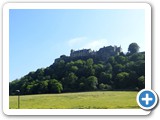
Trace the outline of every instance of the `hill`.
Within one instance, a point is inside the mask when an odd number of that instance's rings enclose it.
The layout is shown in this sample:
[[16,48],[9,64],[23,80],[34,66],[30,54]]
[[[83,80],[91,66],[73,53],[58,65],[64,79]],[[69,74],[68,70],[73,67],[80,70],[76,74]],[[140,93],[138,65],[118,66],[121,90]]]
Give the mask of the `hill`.
[[93,51],[89,49],[85,49],[76,51],[72,50],[70,56],[61,55],[60,58],[56,59],[54,63],[48,67],[44,68],[40,68],[33,72],[31,72],[19,79],[13,81],[9,83],[9,94],[12,95],[17,94],[15,90],[20,90],[22,94],[41,94],[50,93],[73,92],[85,91],[106,90],[140,90],[144,88],[145,82],[145,52],[139,52],[130,44],[129,48],[129,52],[126,54],[123,53],[121,47],[114,46],[114,47],[110,46],[104,47],[99,49],[99,51]]

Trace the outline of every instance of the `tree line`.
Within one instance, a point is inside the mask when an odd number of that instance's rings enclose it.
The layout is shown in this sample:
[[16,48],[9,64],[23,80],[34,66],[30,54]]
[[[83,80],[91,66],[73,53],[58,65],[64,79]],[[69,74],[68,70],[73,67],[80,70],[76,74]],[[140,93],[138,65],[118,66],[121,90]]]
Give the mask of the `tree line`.
[[38,69],[34,72],[31,72],[19,79],[17,79],[9,83],[9,95],[13,95],[17,94],[15,90],[20,90],[22,94],[26,95],[27,94],[41,94],[50,93],[73,92],[85,91],[106,90],[142,90],[145,86],[145,52],[139,52],[139,47],[135,42],[129,45],[127,54],[121,53],[118,55],[112,56],[107,60],[103,60],[96,58],[92,56],[77,58],[73,58],[65,56],[66,55],[61,56],[59,60],[55,62],[50,66],[46,68],[42,68]]

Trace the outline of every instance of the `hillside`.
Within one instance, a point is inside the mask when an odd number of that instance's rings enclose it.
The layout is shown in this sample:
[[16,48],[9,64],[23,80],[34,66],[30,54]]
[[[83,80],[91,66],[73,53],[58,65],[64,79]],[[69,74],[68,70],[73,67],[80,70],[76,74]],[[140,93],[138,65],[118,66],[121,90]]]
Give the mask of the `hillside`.
[[123,53],[121,47],[113,46],[115,47],[109,46],[98,49],[100,51],[93,51],[89,49],[85,49],[76,51],[72,50],[70,56],[61,55],[60,58],[56,59],[54,63],[48,67],[44,68],[40,68],[33,72],[31,72],[19,79],[13,81],[9,83],[9,94],[12,95],[17,94],[15,90],[20,90],[22,94],[41,94],[50,93],[73,92],[85,91],[106,90],[139,90],[144,88],[145,82],[145,52],[140,52],[134,50],[134,48],[130,47],[129,52],[126,54]]

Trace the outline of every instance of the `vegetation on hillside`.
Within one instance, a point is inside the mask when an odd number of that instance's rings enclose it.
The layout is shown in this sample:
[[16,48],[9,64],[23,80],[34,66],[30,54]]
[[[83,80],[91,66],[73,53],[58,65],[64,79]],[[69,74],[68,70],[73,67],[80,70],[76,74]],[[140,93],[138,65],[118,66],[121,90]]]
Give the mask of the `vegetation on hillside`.
[[119,55],[111,56],[106,60],[102,59],[98,56],[94,56],[74,57],[74,58],[63,55],[53,63],[53,64],[46,68],[37,69],[35,72],[31,72],[19,79],[13,81],[9,83],[9,95],[15,95],[17,89],[21,91],[21,94],[41,94],[50,93],[73,92],[85,91],[106,90],[142,90],[145,86],[145,52],[139,52],[139,47],[136,43],[128,45],[129,46],[127,55],[122,52]]

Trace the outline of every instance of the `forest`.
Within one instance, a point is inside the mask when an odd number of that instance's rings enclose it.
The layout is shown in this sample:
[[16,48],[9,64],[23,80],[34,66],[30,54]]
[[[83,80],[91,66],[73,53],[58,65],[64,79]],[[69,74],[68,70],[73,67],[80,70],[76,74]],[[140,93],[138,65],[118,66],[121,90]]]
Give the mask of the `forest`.
[[72,92],[95,91],[138,91],[145,88],[145,52],[139,52],[139,47],[137,43],[131,43],[128,48],[128,52],[126,53],[121,52],[119,55],[109,56],[106,60],[98,55],[79,57],[73,57],[62,55],[51,65],[45,68],[40,68],[35,71],[31,72],[24,76],[19,79],[14,80],[9,83],[9,95],[17,95],[16,90],[20,90],[20,94],[24,95],[33,94],[38,94],[59,93]]

